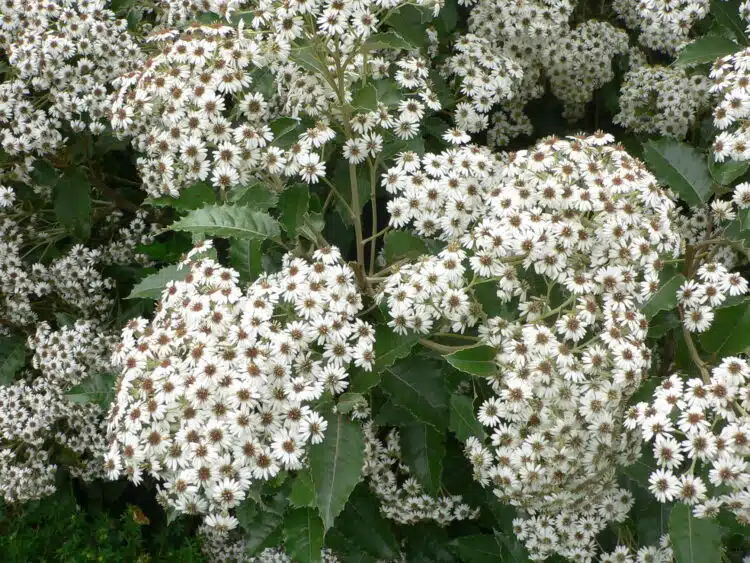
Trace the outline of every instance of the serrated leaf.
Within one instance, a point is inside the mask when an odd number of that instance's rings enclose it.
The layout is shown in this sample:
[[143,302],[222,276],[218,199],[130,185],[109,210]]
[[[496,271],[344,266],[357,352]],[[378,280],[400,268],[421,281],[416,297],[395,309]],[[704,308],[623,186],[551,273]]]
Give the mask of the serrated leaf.
[[368,489],[366,483],[360,483],[352,494],[344,510],[338,517],[333,531],[340,532],[356,546],[358,552],[364,552],[381,560],[389,561],[397,559],[400,551],[399,543],[392,530],[390,522],[380,514],[378,500]]
[[711,328],[704,333],[700,335],[699,339],[702,349],[717,358],[744,353],[750,348],[750,299],[747,299],[740,304],[730,307],[715,310],[715,315]]
[[359,425],[340,415],[336,416],[330,415],[327,419],[328,425],[323,442],[310,447],[310,470],[316,493],[316,503],[323,521],[324,530],[332,527],[335,519],[343,509],[351,493],[362,478],[361,472],[364,461],[364,441],[362,431]]
[[741,44],[746,44],[747,40],[745,34],[745,24],[740,16],[739,12],[740,0],[711,0],[710,6],[710,13],[716,20],[727,28],[731,30]]
[[376,337],[374,349],[375,353],[375,359],[373,373],[379,373],[399,359],[407,356],[419,339],[418,335],[411,333],[404,335],[398,335],[385,325],[378,325],[376,328]]
[[106,411],[114,398],[115,390],[115,383],[117,378],[114,374],[108,373],[98,373],[90,376],[78,385],[71,387],[66,394],[66,398],[72,402],[81,404],[92,403],[98,404],[102,409]]
[[290,236],[296,236],[298,227],[302,225],[305,215],[308,210],[310,194],[307,184],[298,183],[290,186],[281,193],[279,198],[278,207],[281,213],[281,224]]
[[411,470],[412,474],[422,486],[427,494],[434,496],[438,495],[441,487],[441,478],[443,467],[443,459],[446,453],[445,444],[445,434],[426,424],[414,424],[399,429],[401,449],[404,461]]
[[168,196],[156,198],[147,198],[144,203],[158,207],[163,207],[167,206],[182,211],[187,211],[200,208],[216,202],[216,194],[212,186],[205,182],[198,182],[180,191],[179,197],[173,198]]
[[641,307],[641,311],[648,320],[652,319],[659,311],[668,311],[674,309],[678,304],[677,291],[687,279],[681,274],[677,274],[663,284],[651,298]]
[[210,236],[232,238],[242,238],[259,240],[279,236],[281,231],[278,222],[265,212],[257,211],[247,207],[228,205],[213,205],[192,211],[169,227],[176,231],[183,231]]
[[414,259],[418,258],[423,255],[429,253],[429,251],[425,243],[421,238],[406,231],[389,231],[384,238],[384,256],[387,264],[391,264],[403,258]]
[[463,372],[473,375],[485,377],[489,377],[493,375],[497,372],[497,367],[495,359],[497,353],[495,349],[489,346],[483,345],[479,345],[457,351],[443,357],[453,366]]
[[377,33],[372,35],[365,40],[360,47],[360,51],[364,53],[374,50],[410,50],[414,48],[413,46],[395,31],[387,31],[389,32]]
[[460,557],[462,562],[469,563],[484,563],[488,561],[501,561],[503,558],[503,550],[493,534],[478,534],[476,535],[464,536],[456,538],[449,542],[449,547],[456,555]]
[[126,299],[131,299],[140,298],[157,300],[161,299],[162,293],[166,287],[169,281],[180,280],[184,280],[189,270],[186,268],[179,270],[177,265],[170,265],[153,274],[147,276],[138,282],[134,287]]
[[699,519],[694,517],[691,512],[691,508],[684,504],[680,503],[672,508],[669,523],[669,535],[674,553],[676,563],[720,563],[722,559],[722,550],[721,527],[712,519]]
[[322,521],[316,512],[309,508],[301,508],[288,513],[284,521],[283,532],[285,540],[284,546],[287,553],[291,556],[292,560],[304,563],[315,563],[321,561],[321,553],[324,543],[324,533]]
[[450,405],[449,428],[461,442],[465,442],[469,437],[475,436],[483,440],[486,435],[482,426],[477,419],[472,400],[468,397],[464,395],[453,393],[450,398]]
[[369,83],[368,83],[357,90],[352,99],[352,106],[357,109],[371,111],[376,111],[378,106],[377,105],[378,100],[376,87]]
[[91,185],[86,175],[75,169],[67,171],[54,185],[54,209],[59,223],[65,227],[81,239],[85,239],[90,236],[91,226],[92,201],[91,196]]
[[293,483],[291,491],[289,495],[290,502],[295,506],[300,508],[305,507],[315,507],[315,492],[312,478],[308,469],[299,472]]
[[13,383],[16,373],[26,364],[26,349],[24,339],[16,337],[8,337],[0,339],[0,385],[7,385]]
[[689,66],[707,63],[712,63],[717,59],[736,52],[740,51],[741,47],[734,42],[726,38],[716,35],[706,35],[684,46],[679,52],[675,61],[675,66]]
[[643,146],[643,158],[659,181],[668,186],[674,191],[688,204],[692,206],[699,206],[704,204],[711,198],[713,181],[709,173],[704,155],[697,149],[687,144],[669,139],[663,139],[656,141],[647,141]]
[[228,197],[229,203],[240,205],[256,210],[266,210],[275,206],[278,201],[278,194],[262,183],[256,182],[246,186],[238,187],[229,192]]
[[435,360],[411,357],[392,366],[384,372],[381,387],[387,393],[394,404],[409,411],[419,421],[432,426],[439,430],[445,430],[448,424],[449,394],[441,364]]
[[745,161],[739,162],[735,161],[717,162],[713,159],[713,154],[709,154],[707,158],[709,171],[713,179],[718,183],[724,186],[730,185],[736,180],[745,174],[750,167],[750,162]]

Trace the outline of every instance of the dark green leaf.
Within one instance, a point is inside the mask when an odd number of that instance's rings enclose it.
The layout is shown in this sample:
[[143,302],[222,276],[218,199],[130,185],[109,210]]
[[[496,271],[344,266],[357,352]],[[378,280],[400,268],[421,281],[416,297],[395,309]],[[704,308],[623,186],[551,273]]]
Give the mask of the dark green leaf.
[[349,378],[350,380],[349,391],[359,393],[365,393],[380,383],[382,375],[374,370],[368,372],[361,369],[355,369],[351,374]]
[[0,339],[0,385],[6,385],[10,384],[14,381],[16,373],[25,365],[26,352],[25,341],[22,337],[7,337]]
[[169,281],[180,280],[184,280],[188,272],[187,268],[180,269],[179,271],[177,265],[172,265],[164,268],[153,274],[147,276],[138,282],[134,287],[126,299],[143,298],[148,299],[159,300]]
[[357,109],[372,111],[376,111],[378,99],[377,96],[377,91],[374,85],[367,83],[356,91],[353,96],[352,102],[352,106]]
[[669,532],[676,563],[718,563],[722,562],[721,537],[721,528],[713,519],[700,519],[693,517],[690,506],[680,503],[672,508],[669,523]]
[[57,171],[48,161],[39,159],[34,162],[33,168],[30,174],[35,183],[44,186],[54,186],[58,180]]
[[345,508],[336,520],[335,530],[343,534],[356,545],[359,552],[364,552],[379,559],[388,561],[397,559],[400,551],[398,541],[392,531],[390,522],[381,515],[378,507],[380,502],[368,489],[366,483],[361,483],[353,492]]
[[503,552],[494,535],[490,534],[479,534],[477,535],[465,536],[453,539],[448,545],[453,552],[460,557],[462,562],[471,563],[484,563],[490,561],[501,561],[503,556]]
[[323,525],[319,515],[311,508],[302,508],[290,512],[285,518],[283,530],[285,541],[284,547],[288,554],[294,562],[312,563],[321,561],[321,553],[324,543],[324,534]]
[[394,80],[388,78],[384,78],[373,81],[376,89],[378,101],[383,104],[390,107],[398,105],[403,98],[400,89]]
[[175,198],[169,197],[151,198],[147,198],[144,203],[159,207],[169,206],[182,211],[187,211],[197,209],[216,202],[216,194],[212,186],[205,182],[198,182],[180,191],[179,197]]
[[687,144],[669,139],[662,139],[657,141],[651,140],[644,143],[643,158],[659,181],[678,193],[685,202],[692,206],[699,206],[704,204],[711,198],[713,181],[708,171],[705,156],[697,149]]
[[739,11],[740,0],[711,0],[711,4],[710,13],[716,20],[727,28],[731,30],[741,44],[746,44],[745,27],[747,26],[740,16]]
[[677,274],[670,279],[660,287],[658,291],[640,308],[642,312],[648,320],[652,319],[655,315],[661,311],[668,311],[677,307],[678,301],[676,292],[687,279],[681,274]]
[[177,231],[183,231],[210,236],[233,238],[262,239],[279,236],[280,230],[278,222],[266,213],[246,207],[227,205],[214,205],[195,210],[171,225],[171,229]]
[[429,252],[427,247],[422,239],[417,236],[405,231],[389,231],[384,238],[384,256],[387,264],[391,264],[403,258],[416,259]]
[[732,307],[717,309],[714,318],[711,328],[699,337],[702,349],[717,358],[744,353],[750,348],[750,298]]
[[359,393],[353,392],[346,392],[339,397],[336,406],[337,412],[341,414],[348,414],[358,407],[358,406],[367,404],[365,397]]
[[473,375],[487,377],[493,376],[497,371],[497,366],[495,361],[496,355],[496,350],[490,346],[480,345],[460,350],[444,357],[449,363],[461,371]]
[[81,384],[71,387],[66,395],[67,399],[75,403],[93,403],[97,404],[106,411],[114,398],[116,377],[113,373],[98,373],[87,377]]
[[364,53],[373,50],[383,50],[387,49],[392,50],[410,50],[415,47],[394,31],[387,31],[389,32],[377,33],[372,35],[365,40],[360,47],[360,51]]
[[483,439],[486,435],[482,426],[477,419],[472,400],[467,396],[453,393],[450,398],[450,409],[449,428],[461,442],[465,442],[469,437],[474,436]]
[[54,209],[59,222],[78,237],[84,239],[89,237],[91,229],[91,214],[92,210],[91,187],[89,180],[83,173],[75,169],[66,171],[64,175],[57,181],[54,187]]
[[439,431],[426,424],[415,424],[400,428],[400,443],[404,462],[408,465],[417,481],[421,484],[427,494],[434,496],[438,495],[441,487],[441,478],[443,467],[443,459],[445,455],[445,436],[443,431]]
[[329,529],[333,524],[335,519],[344,507],[351,493],[362,478],[361,472],[364,461],[364,443],[362,431],[359,425],[350,421],[344,416],[328,416],[328,425],[323,443],[310,447],[310,470],[316,493],[316,504],[320,512],[325,530]]
[[441,364],[434,360],[411,357],[396,364],[384,372],[381,386],[388,394],[394,404],[411,412],[419,421],[441,430],[447,429],[448,413],[449,394]]
[[740,51],[741,49],[735,42],[717,35],[706,35],[684,46],[679,52],[675,62],[675,66],[690,66],[707,63],[712,63],[718,58]]
[[456,0],[445,0],[444,4],[440,11],[436,24],[439,24],[441,33],[449,33],[455,29],[458,17]]
[[399,335],[393,332],[389,327],[382,325],[376,325],[375,362],[373,372],[379,373],[392,364],[398,359],[403,358],[408,355],[414,345],[418,342],[419,338],[416,334],[412,333],[405,335]]
[[315,492],[310,470],[306,469],[299,472],[292,485],[291,491],[289,495],[289,499],[292,504],[297,507],[315,507]]
[[298,227],[303,223],[304,217],[308,209],[310,193],[307,184],[298,183],[290,186],[281,193],[279,200],[278,207],[281,213],[281,224],[290,236],[296,236]]
[[750,167],[750,162],[744,161],[743,162],[729,161],[720,163],[715,161],[712,153],[707,156],[709,171],[713,179],[718,183],[724,186],[729,186],[737,179],[744,175]]
[[259,276],[262,271],[262,254],[261,249],[262,241],[257,240],[239,239],[231,239],[229,246],[229,253],[228,257],[230,266],[238,271],[243,281],[252,282]]
[[229,192],[228,197],[229,203],[240,205],[256,210],[265,210],[275,206],[278,200],[278,194],[262,183],[258,182],[236,188]]
[[282,148],[287,148],[297,142],[301,134],[308,128],[308,124],[301,120],[288,117],[281,117],[274,121],[269,125],[274,135],[273,145]]

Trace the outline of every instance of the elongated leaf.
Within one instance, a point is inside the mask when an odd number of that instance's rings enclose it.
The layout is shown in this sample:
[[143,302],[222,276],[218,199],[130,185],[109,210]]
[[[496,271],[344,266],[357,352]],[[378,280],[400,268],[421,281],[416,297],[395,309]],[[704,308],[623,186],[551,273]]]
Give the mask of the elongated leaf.
[[91,229],[91,214],[92,210],[91,187],[89,180],[84,174],[74,168],[67,171],[57,182],[54,187],[54,209],[60,224],[66,227],[78,237],[84,239],[89,237]]
[[136,284],[126,299],[144,298],[147,299],[159,300],[168,282],[176,280],[184,280],[189,270],[185,268],[178,270],[177,265],[172,265],[164,268],[155,273],[145,277]]
[[389,31],[387,32],[374,34],[365,40],[359,48],[362,53],[374,50],[409,50],[415,48],[395,31]]
[[720,163],[715,161],[710,153],[707,158],[709,171],[713,179],[718,183],[724,186],[728,186],[747,172],[750,167],[750,162],[744,161],[743,162],[729,161]]
[[340,532],[356,546],[358,552],[364,552],[381,560],[389,561],[397,558],[400,551],[399,543],[392,530],[390,522],[380,514],[378,500],[368,489],[366,483],[362,483],[357,486],[345,508],[336,521],[334,531]]
[[297,183],[287,188],[279,197],[278,207],[281,212],[281,224],[290,236],[296,236],[298,227],[302,225],[304,217],[308,210],[310,194],[307,184]]
[[677,291],[687,279],[681,274],[677,274],[663,284],[657,292],[642,306],[641,310],[648,320],[652,319],[655,315],[661,311],[668,311],[674,309],[678,305]]
[[497,366],[495,360],[496,354],[496,350],[491,347],[482,345],[460,350],[444,357],[451,365],[464,372],[473,375],[487,377],[491,376],[497,372]]
[[456,538],[449,543],[449,547],[454,553],[460,557],[462,562],[471,563],[484,563],[488,561],[501,561],[503,556],[503,550],[493,534],[478,534]]
[[404,461],[411,470],[413,475],[429,495],[434,496],[438,494],[441,487],[441,478],[443,467],[443,459],[446,453],[445,444],[445,434],[426,424],[415,424],[400,428],[400,442]]
[[386,234],[384,238],[384,256],[387,264],[392,264],[398,260],[404,258],[415,259],[430,252],[422,239],[417,236],[405,231],[391,231]]
[[741,44],[746,44],[747,40],[745,34],[745,24],[740,16],[739,11],[740,0],[711,0],[710,13],[716,20],[727,28],[731,30]]
[[197,209],[216,202],[216,194],[213,188],[207,182],[198,182],[180,191],[179,197],[175,198],[170,197],[148,198],[144,203],[159,207],[169,206],[182,211]]
[[707,63],[712,63],[718,58],[740,51],[741,47],[735,42],[723,37],[716,35],[708,35],[699,38],[681,49],[675,62],[675,66],[689,66]]
[[238,239],[234,239],[230,241],[229,250],[229,262],[232,268],[238,271],[243,281],[252,282],[258,277],[262,270],[262,253],[261,249],[262,241],[258,240]]
[[465,442],[469,437],[474,436],[483,439],[486,435],[482,426],[477,419],[472,400],[467,396],[453,393],[450,398],[450,409],[449,428],[461,442]]
[[440,363],[432,360],[411,357],[396,364],[384,372],[381,386],[388,394],[394,404],[411,412],[419,421],[432,426],[439,430],[445,430],[448,424],[449,398],[445,377]]
[[674,506],[671,512],[669,523],[669,534],[674,552],[676,563],[718,563],[722,562],[721,541],[721,527],[712,519],[700,519],[693,517],[690,507],[681,503]]
[[177,231],[183,231],[210,236],[233,238],[262,239],[278,236],[280,232],[279,223],[266,213],[246,207],[227,205],[212,205],[193,211],[172,225],[171,229]]
[[0,385],[7,385],[13,382],[16,374],[20,369],[24,367],[26,359],[26,349],[24,339],[18,337],[0,338]]
[[378,373],[394,363],[398,359],[406,357],[419,339],[417,335],[410,333],[406,335],[398,335],[392,331],[389,327],[379,324],[376,328],[375,355],[375,363],[373,371]]
[[685,202],[692,206],[699,206],[706,203],[712,194],[712,186],[713,182],[708,170],[705,157],[698,149],[684,143],[669,139],[663,139],[656,141],[647,141],[643,146],[643,158],[659,181],[667,185],[673,190],[680,195]]
[[327,530],[333,526],[334,521],[345,505],[351,493],[362,478],[361,472],[364,461],[364,442],[361,427],[340,414],[339,416],[328,416],[328,425],[323,443],[310,447],[310,470],[316,493],[316,503],[323,521],[324,530]]
[[321,553],[324,543],[324,534],[323,525],[319,515],[311,508],[302,508],[290,512],[285,519],[283,529],[286,550],[293,560],[305,563],[315,563],[321,561]]
[[743,353],[750,349],[750,298],[735,306],[716,310],[714,320],[710,329],[700,336],[700,341],[702,349],[717,358]]

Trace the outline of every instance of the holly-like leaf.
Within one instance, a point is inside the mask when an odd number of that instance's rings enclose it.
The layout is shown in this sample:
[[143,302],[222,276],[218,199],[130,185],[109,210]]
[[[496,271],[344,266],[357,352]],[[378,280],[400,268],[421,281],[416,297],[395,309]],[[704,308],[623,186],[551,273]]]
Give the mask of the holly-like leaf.
[[301,508],[288,513],[284,521],[283,532],[285,542],[284,547],[293,560],[305,563],[315,563],[321,561],[321,553],[324,543],[324,535],[323,524],[319,515],[312,508]]
[[242,238],[259,240],[279,236],[280,230],[278,222],[265,212],[257,211],[247,207],[228,205],[212,205],[193,211],[169,227],[176,231],[183,231],[210,236],[232,238]]
[[361,472],[364,461],[364,440],[360,426],[341,415],[328,417],[328,425],[323,442],[310,447],[310,470],[316,493],[316,503],[323,521],[324,530],[331,528],[335,519],[344,507],[351,493],[362,478]]
[[392,264],[398,260],[405,258],[415,259],[430,252],[422,238],[405,231],[391,231],[386,234],[384,238],[384,256],[387,264]]
[[281,224],[290,236],[296,236],[298,227],[302,225],[305,215],[308,210],[310,194],[307,184],[298,183],[290,186],[282,192],[279,198],[278,207],[281,213]]
[[142,279],[135,285],[126,299],[142,298],[147,299],[159,300],[169,281],[180,280],[184,280],[189,270],[186,268],[178,269],[178,265],[170,265],[153,274],[147,276]]
[[681,49],[675,61],[675,66],[692,66],[707,63],[712,63],[717,59],[736,52],[740,51],[741,47],[737,43],[719,35],[706,35],[688,44]]
[[404,461],[411,470],[413,475],[429,495],[435,496],[440,492],[444,457],[446,452],[445,445],[445,434],[426,424],[415,424],[400,428],[400,437],[401,449]]
[[680,287],[687,279],[681,274],[677,274],[671,278],[659,288],[655,294],[641,307],[641,311],[648,320],[652,319],[655,315],[661,311],[668,311],[674,309],[678,304],[677,292]]
[[672,508],[669,521],[669,533],[676,563],[720,563],[722,559],[722,550],[721,527],[712,519],[705,518],[699,519],[694,517],[691,512],[691,508],[684,504],[680,503]]
[[26,364],[26,349],[24,339],[19,337],[7,337],[0,339],[0,385],[7,385],[13,383],[16,373]]
[[407,356],[415,344],[418,342],[419,338],[416,334],[412,333],[405,335],[399,335],[395,333],[388,327],[384,325],[376,325],[375,355],[374,372],[379,373],[399,359]]
[[709,173],[705,157],[699,150],[687,144],[670,139],[648,140],[643,146],[643,157],[650,169],[661,183],[667,185],[674,191],[688,204],[692,206],[699,206],[705,204],[712,195],[712,187],[713,181]]
[[445,430],[448,424],[449,398],[449,393],[446,386],[446,379],[440,363],[434,360],[411,357],[392,366],[384,372],[381,386],[395,405],[409,411],[418,421],[430,425],[439,430]]
[[449,428],[460,441],[464,442],[470,437],[474,436],[483,439],[486,435],[482,426],[477,419],[472,400],[468,397],[464,395],[453,393],[450,398],[450,409]]
[[379,501],[369,490],[364,482],[357,486],[345,508],[336,520],[334,531],[339,532],[351,540],[359,552],[364,552],[380,560],[390,561],[398,558],[400,550],[399,543],[392,530],[390,521],[383,517],[378,509]]
[[444,357],[449,363],[459,370],[472,375],[487,377],[494,375],[497,371],[497,366],[495,361],[496,355],[496,350],[490,346],[482,345],[466,348],[445,356]]

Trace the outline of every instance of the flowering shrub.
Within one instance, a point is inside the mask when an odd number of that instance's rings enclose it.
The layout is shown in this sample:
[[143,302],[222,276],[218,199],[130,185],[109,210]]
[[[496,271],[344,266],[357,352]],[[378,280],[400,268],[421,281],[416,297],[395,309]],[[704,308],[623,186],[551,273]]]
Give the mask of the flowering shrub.
[[[738,0],[396,0],[10,1],[0,8],[0,534],[8,560],[186,560],[263,562],[566,561],[714,563],[750,561],[750,134],[750,3]],[[58,510],[76,513],[66,527],[48,516]]]

